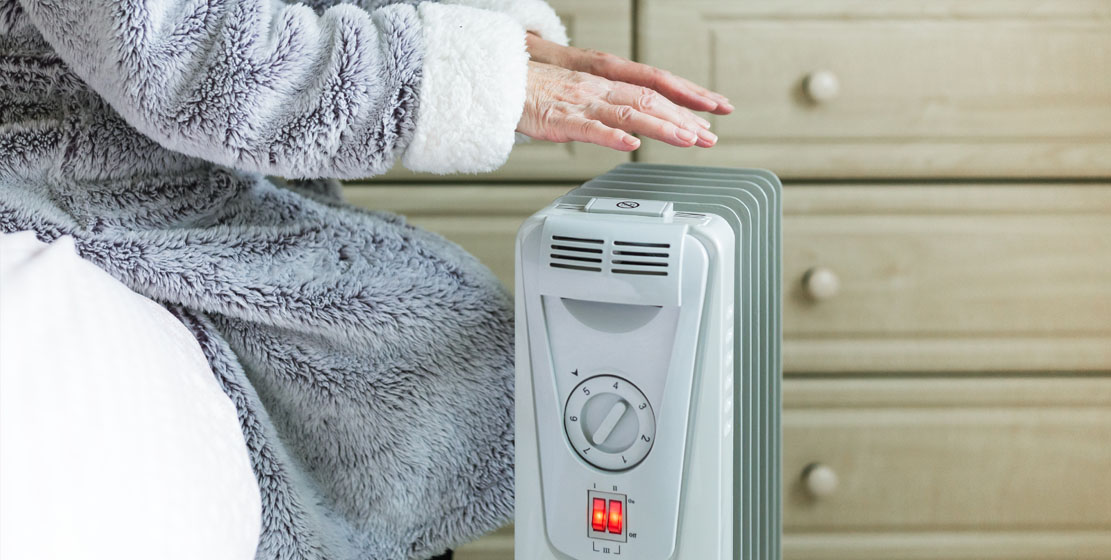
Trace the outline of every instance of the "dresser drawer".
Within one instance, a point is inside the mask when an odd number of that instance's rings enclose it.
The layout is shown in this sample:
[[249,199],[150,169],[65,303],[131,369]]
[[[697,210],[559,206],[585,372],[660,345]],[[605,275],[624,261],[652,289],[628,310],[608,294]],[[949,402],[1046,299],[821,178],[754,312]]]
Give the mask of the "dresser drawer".
[[[481,175],[481,179],[530,180],[547,180],[586,179],[601,174],[630,159],[629,154],[594,145],[579,143],[557,143],[534,141],[516,145],[507,163],[496,171]],[[632,0],[547,0],[563,20],[573,45],[592,48],[628,57],[632,57]],[[399,163],[384,177],[389,180],[418,181],[459,181],[460,175],[439,175],[409,172]]]
[[784,197],[784,302],[785,370],[792,372],[991,371],[1111,371],[1111,186],[795,186],[786,189]]
[[784,386],[784,491],[785,557],[826,559],[903,558],[1111,558],[1111,477],[1106,476],[1111,460],[1111,378],[1022,379],[970,379],[788,380]]
[[826,0],[807,2],[772,0],[644,0],[639,13],[638,40],[640,59],[711,85],[729,96],[738,110],[732,116],[714,119],[721,143],[713,150],[682,150],[647,142],[640,152],[644,161],[768,167],[785,177],[952,177],[1111,176],[1111,2],[1089,0],[1015,0],[1001,3],[993,0]]

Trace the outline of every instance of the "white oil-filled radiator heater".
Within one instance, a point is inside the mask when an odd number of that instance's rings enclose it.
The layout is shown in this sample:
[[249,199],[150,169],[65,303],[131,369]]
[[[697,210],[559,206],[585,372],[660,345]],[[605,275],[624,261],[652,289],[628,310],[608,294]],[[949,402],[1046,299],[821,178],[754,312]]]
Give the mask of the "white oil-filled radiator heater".
[[516,482],[515,557],[519,560],[631,558],[637,560],[777,560],[780,556],[780,430],[781,314],[780,183],[772,173],[759,170],[628,164],[584,184],[529,218],[518,232],[516,254]]

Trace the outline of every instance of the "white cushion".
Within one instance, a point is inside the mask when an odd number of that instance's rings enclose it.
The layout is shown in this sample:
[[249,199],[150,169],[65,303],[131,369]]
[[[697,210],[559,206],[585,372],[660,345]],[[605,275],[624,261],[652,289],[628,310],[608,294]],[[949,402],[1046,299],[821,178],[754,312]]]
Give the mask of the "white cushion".
[[253,559],[260,529],[260,498],[234,407],[219,387],[194,337],[161,306],[137,294],[76,254],[71,238],[64,237],[47,246],[28,233],[0,234],[0,536],[0,558],[7,560],[34,559]]

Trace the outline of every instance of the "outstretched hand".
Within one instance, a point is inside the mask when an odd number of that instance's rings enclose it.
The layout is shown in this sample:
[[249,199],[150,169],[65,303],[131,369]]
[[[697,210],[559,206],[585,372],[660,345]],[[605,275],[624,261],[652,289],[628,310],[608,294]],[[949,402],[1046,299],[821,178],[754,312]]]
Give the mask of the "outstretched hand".
[[529,33],[527,41],[530,56],[526,104],[517,131],[534,138],[558,142],[577,141],[593,143],[623,151],[635,150],[641,144],[633,133],[682,147],[711,147],[718,138],[709,130],[711,124],[691,110],[704,111],[722,115],[732,112],[733,107],[725,97],[665,71],[606,53],[562,46]]

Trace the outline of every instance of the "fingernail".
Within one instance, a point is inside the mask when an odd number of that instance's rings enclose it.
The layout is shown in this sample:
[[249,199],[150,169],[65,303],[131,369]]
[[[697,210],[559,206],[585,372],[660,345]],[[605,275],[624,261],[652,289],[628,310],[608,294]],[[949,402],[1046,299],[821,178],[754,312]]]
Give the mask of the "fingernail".
[[722,108],[726,109],[728,111],[732,111],[734,110],[734,106],[730,103],[728,99],[726,99],[720,104]]
[[635,147],[639,146],[641,140],[631,135],[626,135],[623,139],[624,143],[630,146]]
[[711,127],[711,123],[707,120],[703,118],[697,116],[695,117],[700,126],[706,129],[708,129]]
[[715,134],[707,130],[703,130],[698,133],[698,137],[705,142],[712,144],[714,144],[717,142],[718,138]]
[[676,132],[676,136],[682,141],[689,144],[695,142],[697,138],[695,134],[687,130],[679,128]]

